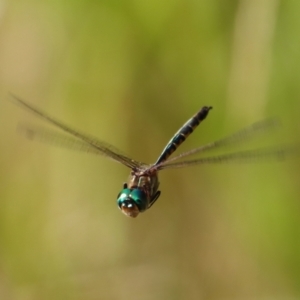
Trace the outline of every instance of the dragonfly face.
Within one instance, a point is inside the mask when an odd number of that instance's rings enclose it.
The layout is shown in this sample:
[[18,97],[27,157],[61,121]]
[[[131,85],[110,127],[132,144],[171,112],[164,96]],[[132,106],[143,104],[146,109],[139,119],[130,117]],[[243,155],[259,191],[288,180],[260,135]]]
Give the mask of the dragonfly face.
[[148,207],[148,201],[147,196],[145,192],[138,188],[131,189],[127,188],[124,188],[119,194],[117,200],[117,202],[118,206],[125,215],[133,218],[137,217],[139,213],[145,211]]
[[160,191],[158,191],[159,183],[158,178],[156,172],[149,172],[147,168],[146,170],[137,172],[133,171],[131,172],[127,183],[124,184],[123,189],[119,194],[117,198],[117,205],[125,215],[133,218],[137,217],[139,213],[143,212],[151,207],[160,195]]

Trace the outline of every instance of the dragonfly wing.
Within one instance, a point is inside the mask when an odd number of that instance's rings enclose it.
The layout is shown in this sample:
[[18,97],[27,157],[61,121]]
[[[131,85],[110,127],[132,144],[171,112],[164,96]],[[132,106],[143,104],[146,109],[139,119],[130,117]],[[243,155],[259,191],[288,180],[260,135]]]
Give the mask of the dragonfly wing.
[[48,129],[36,126],[27,125],[23,124],[19,126],[19,131],[29,138],[38,140],[66,147],[93,153],[99,154],[110,158],[125,165],[126,166],[132,169],[140,169],[143,164],[132,159],[128,157],[123,154],[113,146],[109,144],[99,140],[88,136],[73,129],[68,126],[44,113],[33,106],[28,104],[19,98],[13,95],[15,102],[45,120],[59,128],[70,135],[70,136],[65,135]]
[[165,164],[157,168],[160,170],[174,168],[180,168],[202,164],[210,164],[233,163],[239,163],[256,162],[269,161],[267,160],[279,161],[295,156],[300,156],[300,145],[283,145],[285,146],[271,147],[261,148],[252,150],[236,152],[222,155],[202,158],[193,160],[189,160],[181,162]]
[[227,146],[231,146],[237,144],[248,141],[252,138],[257,137],[262,134],[268,133],[272,130],[278,129],[280,127],[280,123],[278,119],[267,119],[253,124],[231,135],[219,140],[207,144],[188,151],[180,154],[164,162],[160,165],[168,164],[174,161],[182,158],[188,156],[198,153],[206,152],[206,151],[215,149]]

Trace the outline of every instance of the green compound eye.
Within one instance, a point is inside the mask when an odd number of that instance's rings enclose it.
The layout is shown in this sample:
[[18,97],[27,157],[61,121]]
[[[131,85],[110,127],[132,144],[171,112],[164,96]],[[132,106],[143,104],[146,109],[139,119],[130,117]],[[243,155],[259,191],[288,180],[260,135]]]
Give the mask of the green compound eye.
[[141,212],[145,211],[147,208],[147,199],[146,195],[142,190],[138,189],[127,189],[127,188],[122,190],[119,194],[117,199],[117,203],[122,212],[126,215],[130,217],[137,217],[137,215]]

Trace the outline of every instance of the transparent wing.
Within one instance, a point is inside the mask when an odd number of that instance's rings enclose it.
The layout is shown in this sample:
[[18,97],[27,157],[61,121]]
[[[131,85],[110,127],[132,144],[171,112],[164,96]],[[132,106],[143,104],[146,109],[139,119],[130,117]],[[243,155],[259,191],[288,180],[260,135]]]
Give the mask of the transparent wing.
[[140,169],[143,164],[132,159],[120,153],[121,152],[111,145],[97,139],[88,136],[75,130],[59,121],[53,118],[17,97],[12,95],[16,103],[26,109],[59,128],[72,136],[67,136],[51,130],[44,128],[39,127],[35,127],[28,125],[23,124],[19,126],[19,131],[24,134],[29,138],[38,140],[71,148],[88,152],[95,153],[108,157],[118,162],[119,162],[132,169]]
[[[44,143],[73,150],[86,152],[101,155],[106,155],[101,152],[96,148],[87,143],[72,136],[44,127],[23,122],[18,124],[18,128],[17,129],[18,133],[30,140],[38,141]],[[100,143],[108,149],[112,150],[112,146],[109,145],[103,142]],[[115,148],[114,151],[118,151]],[[120,153],[120,151],[117,152]]]
[[300,156],[300,145],[284,145],[282,146],[261,148],[257,149],[237,152],[216,156],[202,158],[193,160],[189,160],[181,162],[165,164],[159,167],[158,170],[168,169],[173,168],[179,168],[197,165],[202,164],[210,164],[233,163],[240,163],[255,162],[266,161],[270,160],[277,161],[284,160],[290,157],[296,156]]
[[180,154],[158,165],[159,168],[164,165],[168,165],[172,162],[181,158],[192,155],[198,153],[202,153],[211,150],[227,146],[232,146],[243,142],[248,141],[252,138],[257,137],[262,134],[268,133],[272,130],[278,129],[280,127],[280,123],[278,119],[267,119],[253,124],[229,136],[224,138],[207,144],[188,151]]

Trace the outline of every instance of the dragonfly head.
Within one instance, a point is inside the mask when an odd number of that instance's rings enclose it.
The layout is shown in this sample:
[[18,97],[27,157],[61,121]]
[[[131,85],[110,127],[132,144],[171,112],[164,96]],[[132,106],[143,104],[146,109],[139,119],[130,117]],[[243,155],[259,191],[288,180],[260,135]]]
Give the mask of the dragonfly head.
[[138,216],[139,213],[145,211],[147,208],[147,197],[145,193],[141,190],[136,188],[135,189],[131,189],[125,188],[119,194],[117,199],[117,203],[122,212],[127,216],[132,217],[134,218]]

